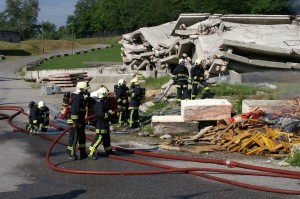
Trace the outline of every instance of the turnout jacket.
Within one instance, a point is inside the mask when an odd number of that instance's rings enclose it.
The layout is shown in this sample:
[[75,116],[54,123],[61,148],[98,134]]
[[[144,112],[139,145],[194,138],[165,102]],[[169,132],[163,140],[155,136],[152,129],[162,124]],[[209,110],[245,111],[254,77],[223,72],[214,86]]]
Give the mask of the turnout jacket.
[[139,107],[140,105],[141,100],[143,92],[141,87],[139,85],[135,85],[137,86],[132,87],[130,91],[130,96],[129,96],[131,100],[130,99],[129,106],[130,107]]
[[191,76],[192,80],[196,80],[196,81],[198,80],[199,81],[202,76],[203,79],[204,75],[204,70],[202,66],[200,65],[194,65],[191,69]]
[[101,101],[97,101],[94,106],[94,112],[96,115],[96,124],[95,128],[98,129],[105,130],[109,130],[109,125],[108,108],[107,103],[102,99],[99,100]]
[[46,106],[42,107],[44,108],[39,109],[40,114],[39,115],[41,121],[44,122],[49,121],[49,117],[50,113],[49,108]]
[[120,105],[124,105],[124,104],[128,103],[128,94],[129,88],[126,86],[117,86],[115,91],[116,95],[116,99],[118,104]]
[[38,126],[39,124],[39,117],[40,113],[39,109],[37,105],[35,105],[30,109],[29,116],[29,123],[33,125]]
[[72,93],[71,95],[71,99],[69,104],[70,108],[69,112],[68,123],[73,123],[77,124],[78,122],[83,123],[84,121],[86,112],[85,107],[86,104],[84,98],[83,93]]
[[178,65],[174,70],[172,74],[175,79],[175,80],[182,81],[187,81],[187,80],[189,76],[189,72],[186,66],[180,65]]

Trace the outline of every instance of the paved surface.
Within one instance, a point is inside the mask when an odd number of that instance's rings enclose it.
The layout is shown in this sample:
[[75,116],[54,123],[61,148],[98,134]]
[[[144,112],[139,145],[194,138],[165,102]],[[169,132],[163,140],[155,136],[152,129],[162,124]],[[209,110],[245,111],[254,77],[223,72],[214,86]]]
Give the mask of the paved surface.
[[[129,176],[79,175],[62,173],[51,170],[47,165],[45,161],[45,155],[50,143],[49,141],[37,136],[29,136],[26,134],[18,132],[13,132],[12,129],[5,120],[0,120],[0,194],[0,198],[93,198],[91,197],[103,198],[216,198],[300,198],[296,196],[276,194],[241,188],[191,175],[185,174],[167,174],[151,175]],[[30,84],[19,79],[13,72],[25,62],[32,61],[33,57],[29,57],[10,61],[0,62],[0,105],[15,105],[27,108],[28,103],[32,100],[39,101],[39,91],[30,88]],[[73,169],[86,170],[98,170],[128,171],[151,170],[155,168],[135,164],[104,157],[96,160],[69,161],[66,156],[66,147],[58,145],[54,149],[51,160],[60,167]],[[179,167],[194,166],[183,162],[177,162],[165,160],[152,159],[151,161]],[[299,181],[289,180],[285,181],[280,181],[278,186],[295,188],[299,190]],[[18,116],[15,121],[24,128],[27,118],[23,116]],[[259,181],[263,184],[270,181],[270,179],[260,178],[253,178],[251,182],[255,183]],[[138,156],[118,153],[118,155],[127,157],[138,158]],[[143,159],[149,160],[149,158],[143,157]],[[237,180],[243,180],[242,176]],[[276,178],[272,183],[276,184]],[[98,148],[102,150],[102,145]],[[231,175],[230,178],[236,178]]]

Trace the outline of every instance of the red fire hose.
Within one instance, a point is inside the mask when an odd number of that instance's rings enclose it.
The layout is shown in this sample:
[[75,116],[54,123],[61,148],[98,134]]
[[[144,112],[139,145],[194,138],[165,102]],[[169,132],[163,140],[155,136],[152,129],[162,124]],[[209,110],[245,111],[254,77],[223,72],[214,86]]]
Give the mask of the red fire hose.
[[[184,172],[195,175],[241,187],[270,192],[289,194],[300,195],[300,191],[296,190],[287,190],[258,186],[234,181],[214,176],[200,172],[201,171],[207,171],[221,173],[227,173],[243,175],[251,175],[262,176],[277,177],[297,179],[300,179],[300,172],[269,168],[256,166],[225,160],[220,160],[201,158],[194,158],[153,153],[134,150],[130,150],[117,147],[112,148],[118,151],[133,154],[151,157],[170,159],[194,162],[207,163],[213,164],[226,165],[229,167],[237,167],[260,171],[264,172],[235,171],[226,169],[202,168],[177,168],[165,165],[145,161],[132,159],[114,155],[109,155],[110,158],[146,165],[161,168],[163,170],[137,171],[98,171],[76,170],[65,169],[57,167],[50,162],[50,155],[52,150],[56,143],[67,145],[64,143],[59,141],[71,127],[64,129],[52,123],[50,125],[64,131],[54,139],[46,135],[40,134],[37,135],[49,140],[53,140],[47,151],[46,158],[46,162],[51,169],[62,172],[80,174],[112,175],[143,175],[156,174],[180,172]],[[20,131],[25,133],[29,133],[26,129],[20,128],[12,123],[13,118],[22,113],[22,114],[27,115],[21,107],[13,106],[0,106],[0,110],[12,110],[17,112],[10,116],[0,113],[0,120],[7,119],[9,124],[14,128],[14,131]],[[86,138],[92,140],[91,135]]]

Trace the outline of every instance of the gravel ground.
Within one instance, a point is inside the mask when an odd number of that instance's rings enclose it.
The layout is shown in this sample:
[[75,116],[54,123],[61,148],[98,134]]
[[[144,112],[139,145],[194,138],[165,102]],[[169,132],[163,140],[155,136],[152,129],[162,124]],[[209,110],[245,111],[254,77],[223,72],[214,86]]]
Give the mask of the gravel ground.
[[[279,168],[289,170],[300,171],[300,167],[284,166],[278,164],[284,160],[282,159],[274,159],[270,157],[258,155],[251,156],[238,153],[229,153],[225,151],[218,151],[198,154],[194,154],[186,152],[173,151],[169,150],[163,150],[163,153],[166,153],[176,155],[180,155],[192,157],[210,158],[217,159],[225,159],[243,163],[248,164],[267,167],[275,168]],[[160,143],[168,141],[166,140],[162,140],[157,137],[150,137],[152,136],[145,137],[137,135],[140,132],[132,132],[128,134],[111,134],[112,143],[137,143],[150,146],[156,146]],[[63,97],[63,94],[42,95],[39,89],[37,92],[40,92],[39,96],[47,103],[55,107],[59,110],[60,109]],[[62,88],[62,92],[66,92],[69,91],[73,92],[75,88]],[[159,148],[158,152],[162,152]]]

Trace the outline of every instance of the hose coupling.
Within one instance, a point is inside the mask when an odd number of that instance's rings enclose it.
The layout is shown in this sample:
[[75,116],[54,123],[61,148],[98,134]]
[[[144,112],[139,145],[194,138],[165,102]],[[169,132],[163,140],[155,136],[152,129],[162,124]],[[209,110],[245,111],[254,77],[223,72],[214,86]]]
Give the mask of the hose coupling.
[[230,161],[231,160],[226,160],[225,164],[226,164],[228,168],[233,168],[234,166],[234,162]]

